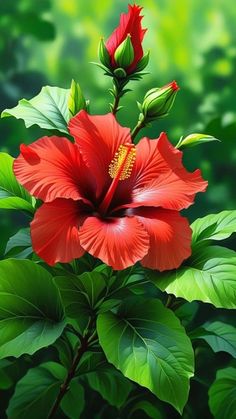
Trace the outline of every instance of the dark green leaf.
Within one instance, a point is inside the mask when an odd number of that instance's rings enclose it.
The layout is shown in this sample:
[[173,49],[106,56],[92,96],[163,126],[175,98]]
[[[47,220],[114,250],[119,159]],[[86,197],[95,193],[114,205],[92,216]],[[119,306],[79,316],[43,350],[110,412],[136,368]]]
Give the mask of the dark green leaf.
[[66,313],[68,317],[76,319],[81,333],[87,325],[92,312],[98,310],[100,304],[103,300],[106,289],[106,282],[103,274],[95,271],[90,272],[86,272],[81,275],[59,276],[54,278],[55,283],[59,290],[65,307]]
[[189,303],[185,303],[175,310],[175,315],[180,319],[182,324],[185,326],[189,324],[192,321],[196,314],[198,310],[198,303],[194,301],[195,302]]
[[217,372],[216,379],[211,386],[209,390],[209,405],[211,412],[214,416],[214,419],[236,419],[236,368],[228,367],[229,368],[222,369]]
[[202,339],[207,342],[214,352],[218,352],[223,351],[228,353],[236,359],[236,328],[229,324],[224,323],[219,321],[212,322],[206,323],[196,330],[192,331],[190,335],[191,339]]
[[31,243],[30,230],[29,228],[25,228],[20,230],[13,236],[8,240],[5,251],[6,258],[13,257],[17,259],[25,259],[33,253],[32,245]]
[[135,405],[131,411],[129,417],[132,417],[132,414],[137,411],[140,410],[146,413],[147,416],[153,419],[163,419],[163,415],[162,414],[157,407],[152,404],[148,401],[143,400],[135,404]]
[[75,334],[70,331],[66,330],[54,344],[54,346],[57,349],[60,361],[67,369],[69,369],[73,361],[74,356],[75,352],[75,348],[78,346],[79,342],[78,338]]
[[100,370],[104,370],[107,366],[107,361],[104,355],[101,351],[101,348],[99,352],[99,349],[97,352],[87,351],[84,355],[81,361],[77,370],[77,374],[79,377],[84,376],[85,376],[89,373]]
[[118,408],[120,408],[125,402],[132,388],[132,384],[118,371],[111,367],[107,367],[103,369],[105,370],[100,370],[93,372],[87,374],[87,379],[91,388],[96,391],[100,393],[103,398],[110,404]]
[[80,418],[80,416],[84,408],[85,401],[84,400],[84,390],[82,386],[78,381],[79,380],[75,379],[70,382],[69,390],[66,394],[62,400],[61,405],[60,405],[64,413],[71,419],[75,419]]
[[8,366],[11,365],[11,362],[5,359],[4,359],[0,361],[0,390],[5,390],[9,388],[13,385],[13,381],[10,375],[8,374],[7,369]]
[[17,384],[13,395],[10,401],[7,411],[8,417],[12,419],[24,419],[28,418],[41,419],[46,418],[56,398],[60,388],[60,386],[63,382],[66,375],[66,371],[64,367],[54,362],[47,362],[35,368],[30,369],[27,373]]
[[43,268],[32,262],[27,260],[21,260],[7,259],[0,262],[0,297],[1,301],[0,310],[0,358],[11,356],[18,357],[25,353],[32,354],[41,348],[52,344],[61,334],[65,326],[63,309],[58,291],[54,284],[50,273]]
[[128,378],[147,388],[162,400],[170,403],[181,413],[188,397],[189,387],[189,379],[193,374],[193,352],[191,343],[179,321],[173,312],[163,306],[160,301],[152,299],[147,300],[140,297],[135,297],[125,300],[117,314],[110,312],[98,315],[98,330],[99,340],[109,362],[119,369]]

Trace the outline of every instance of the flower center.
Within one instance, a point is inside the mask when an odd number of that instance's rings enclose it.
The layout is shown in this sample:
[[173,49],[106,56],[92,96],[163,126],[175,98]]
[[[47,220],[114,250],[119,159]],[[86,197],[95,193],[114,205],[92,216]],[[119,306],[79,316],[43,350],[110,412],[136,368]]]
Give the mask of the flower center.
[[123,145],[120,145],[118,150],[115,154],[109,166],[109,171],[108,169],[109,174],[113,180],[98,210],[103,214],[105,214],[110,204],[115,192],[119,182],[120,181],[127,179],[130,177],[135,160],[136,156],[136,150],[134,144],[127,144]]

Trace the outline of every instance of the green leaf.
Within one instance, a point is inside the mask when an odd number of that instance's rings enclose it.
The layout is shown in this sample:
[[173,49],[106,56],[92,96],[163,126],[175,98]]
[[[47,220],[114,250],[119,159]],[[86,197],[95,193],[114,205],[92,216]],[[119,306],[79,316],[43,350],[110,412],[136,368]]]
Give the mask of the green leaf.
[[191,226],[193,233],[192,237],[192,241],[193,245],[202,242],[206,240],[223,240],[229,237],[232,233],[236,232],[236,210],[227,210],[221,212],[217,214],[211,214],[204,217],[198,219],[193,222]]
[[130,416],[128,417],[132,417],[132,414],[137,411],[140,410],[146,413],[147,416],[153,419],[163,419],[163,415],[158,408],[149,402],[150,401],[142,400],[144,401],[139,401],[133,408],[130,413]]
[[103,274],[95,271],[90,272],[86,272],[81,275],[59,276],[54,278],[55,283],[60,292],[67,316],[76,320],[82,333],[87,325],[92,312],[96,311],[104,297],[106,288],[106,283]]
[[15,209],[24,210],[29,212],[34,213],[35,198],[31,197],[28,193],[17,181],[13,172],[13,163],[14,159],[6,153],[0,152],[0,209]]
[[173,311],[175,311],[175,315],[181,320],[181,322],[183,325],[184,326],[188,325],[194,318],[198,310],[198,304],[195,300],[194,302],[190,303],[187,302],[176,309]]
[[8,389],[13,385],[13,381],[9,374],[8,375],[7,368],[10,364],[11,366],[11,362],[5,359],[0,361],[0,390],[4,390]]
[[228,353],[236,359],[236,328],[229,324],[224,323],[220,321],[215,321],[213,322],[208,322],[199,328],[191,332],[190,335],[191,339],[202,339],[207,342],[214,352],[218,352],[223,351]]
[[13,236],[8,240],[5,251],[5,255],[7,258],[12,257],[16,258],[17,259],[27,259],[33,252],[30,234],[30,229],[28,228],[24,228],[22,229],[21,229]]
[[97,372],[101,370],[103,371],[108,368],[107,367],[107,366],[112,367],[107,362],[106,358],[104,354],[99,347],[98,351],[87,351],[84,355],[79,364],[77,371],[77,375],[78,377],[87,376],[87,374],[93,372]]
[[200,133],[193,133],[195,134],[191,134],[184,138],[185,137],[181,137],[177,145],[176,144],[176,148],[181,149],[192,147],[196,146],[200,144],[204,144],[208,142],[217,141],[219,142],[220,140],[210,135],[208,135]]
[[18,357],[24,354],[32,354],[41,348],[51,345],[61,334],[65,326],[63,309],[58,291],[54,284],[50,273],[40,266],[28,260],[21,260],[7,259],[0,262],[0,298],[1,302],[0,309],[0,359],[5,357],[12,356]]
[[228,367],[229,368],[222,369],[217,372],[216,379],[211,386],[209,390],[209,405],[211,413],[214,415],[214,419],[236,419],[236,368]]
[[81,89],[79,83],[77,83],[72,79],[70,91],[69,93],[68,106],[70,117],[72,117],[77,114],[80,110],[85,109],[86,109],[86,102]]
[[18,105],[11,109],[7,109],[2,112],[1,117],[6,117],[13,116],[18,119],[23,119],[27,128],[35,124],[42,128],[50,130],[56,130],[68,134],[67,124],[69,119],[68,102],[70,89],[65,89],[57,87],[46,86],[42,88],[39,94],[30,100],[23,99],[19,101]]
[[64,413],[71,419],[80,418],[80,416],[84,408],[85,401],[84,398],[84,390],[82,386],[77,380],[78,379],[73,379],[75,380],[72,380],[69,386],[69,390],[65,395],[63,398],[60,406]]
[[25,376],[17,383],[14,393],[10,401],[7,411],[8,417],[12,419],[23,419],[28,418],[41,419],[47,417],[60,389],[60,385],[63,383],[66,373],[65,368],[59,364],[54,362],[48,362],[29,370]]
[[28,359],[26,358],[28,357],[21,357],[21,358],[1,359],[0,362],[0,388],[3,389],[7,389],[11,387],[15,386],[16,382],[24,375],[26,374],[26,373],[33,361]]
[[79,344],[79,338],[72,332],[65,329],[62,335],[57,340],[54,344],[53,346],[57,349],[59,358],[62,365],[64,365],[68,370],[71,366],[74,358],[75,351]]
[[176,270],[163,273],[152,271],[149,272],[149,277],[159,289],[166,292],[185,299],[189,301],[197,300],[212,304],[216,307],[229,308],[236,308],[236,252],[226,248],[218,246],[207,247],[199,248],[186,263],[185,265]]
[[92,389],[100,393],[103,398],[110,404],[118,408],[119,409],[125,402],[132,388],[132,384],[118,371],[110,367],[106,368],[103,370],[99,370],[94,372],[88,373],[87,378],[89,384]]
[[108,360],[128,378],[147,388],[162,400],[170,403],[181,413],[188,397],[189,387],[189,379],[193,374],[193,365],[194,361],[191,343],[182,326],[172,311],[164,307],[161,302],[155,299],[145,299],[141,297],[133,297],[124,301],[117,314],[110,312],[99,315],[97,325],[99,340],[102,347]]

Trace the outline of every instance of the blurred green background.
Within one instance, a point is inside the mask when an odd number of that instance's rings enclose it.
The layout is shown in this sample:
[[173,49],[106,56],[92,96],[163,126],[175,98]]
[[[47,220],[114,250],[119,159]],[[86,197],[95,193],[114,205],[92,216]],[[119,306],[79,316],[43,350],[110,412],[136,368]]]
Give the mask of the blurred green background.
[[[180,136],[195,132],[210,134],[220,139],[221,143],[211,143],[185,151],[185,163],[189,169],[201,168],[205,178],[209,180],[208,193],[198,196],[196,204],[186,212],[191,220],[205,214],[235,207],[236,120],[235,116],[236,98],[235,94],[236,88],[235,66],[236,62],[236,33],[235,29],[236,11],[234,0],[210,0],[206,2],[193,0],[140,0],[139,4],[144,7],[143,26],[148,28],[144,43],[144,50],[151,49],[151,57],[148,69],[150,73],[140,82],[133,82],[131,86],[133,91],[122,100],[127,110],[121,110],[118,117],[121,123],[132,127],[137,120],[138,112],[135,101],[141,100],[145,92],[152,87],[160,86],[174,79],[178,81],[181,89],[169,117],[147,129],[146,134],[155,139],[161,130],[166,130],[171,141],[176,144]],[[21,97],[30,98],[37,94],[44,84],[69,87],[72,78],[80,82],[86,98],[91,100],[91,113],[108,113],[108,104],[111,99],[107,91],[111,84],[111,79],[104,76],[99,68],[89,63],[97,59],[97,46],[101,36],[107,38],[118,23],[120,13],[127,10],[128,1],[124,0],[119,1],[45,0],[36,1],[28,0],[0,0],[0,110],[15,106]],[[31,142],[46,133],[35,126],[27,130],[22,122],[11,117],[0,120],[0,149],[16,156],[20,142]],[[1,236],[0,253],[2,253],[7,238],[27,221],[24,216],[1,212],[0,225]]]

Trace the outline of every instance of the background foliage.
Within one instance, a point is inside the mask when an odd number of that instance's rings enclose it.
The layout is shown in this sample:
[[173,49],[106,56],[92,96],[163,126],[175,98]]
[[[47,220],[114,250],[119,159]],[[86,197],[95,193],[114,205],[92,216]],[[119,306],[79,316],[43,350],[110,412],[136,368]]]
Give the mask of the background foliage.
[[[172,0],[140,0],[139,4],[144,6],[144,26],[150,28],[145,38],[144,49],[151,48],[151,57],[149,67],[150,75],[145,76],[142,83],[132,82],[131,87],[134,91],[125,97],[122,104],[128,107],[129,112],[120,111],[118,118],[122,124],[135,124],[138,114],[138,108],[133,105],[135,99],[141,100],[147,90],[176,79],[181,88],[174,106],[169,117],[147,129],[147,134],[155,139],[161,130],[166,130],[171,141],[176,144],[181,136],[195,131],[213,135],[222,141],[187,150],[185,154],[185,162],[189,169],[200,167],[205,178],[209,180],[208,192],[199,196],[195,205],[186,212],[191,220],[209,213],[215,213],[225,209],[232,209],[235,205],[236,122],[235,113],[236,99],[235,95],[236,85],[235,69],[236,59],[236,36],[235,27],[236,11],[233,0],[209,0],[205,3],[192,0],[183,0],[176,2]],[[28,0],[0,0],[0,110],[13,107],[23,97],[29,99],[38,93],[42,86],[46,84],[69,88],[72,77],[80,83],[86,98],[91,100],[91,113],[107,113],[110,99],[107,90],[110,86],[112,80],[101,76],[101,70],[87,62],[96,60],[98,43],[101,36],[107,37],[118,22],[118,15],[127,9],[127,0],[117,2],[106,0],[99,2],[76,0],[43,0],[35,2]],[[26,130],[23,122],[12,118],[5,118],[1,120],[0,141],[0,151],[5,151],[16,157],[20,142],[31,142],[42,134],[40,128],[34,126]],[[211,350],[203,339],[196,352],[197,362],[196,368],[201,381],[208,384],[214,381],[216,370],[227,365],[231,357],[221,352],[212,356]],[[1,211],[0,216],[0,255],[3,255],[7,239],[26,223],[24,215]],[[193,405],[185,410],[184,418],[192,418],[204,413],[204,417],[212,417],[207,406],[207,395],[196,381],[192,383],[190,398]],[[198,312],[195,318],[195,327],[210,319],[236,325],[230,310],[216,309],[206,303]],[[24,361],[20,360],[17,365],[18,380],[25,372]],[[4,386],[4,377],[0,376],[0,382],[3,393],[0,399],[7,400],[8,394]],[[101,401],[94,391],[93,399],[95,407]],[[178,414],[163,405],[170,417]],[[45,350],[41,356],[45,362],[50,358]],[[227,245],[232,248],[234,244],[231,238]],[[37,365],[37,354],[32,361]],[[192,305],[190,312],[195,311]]]

